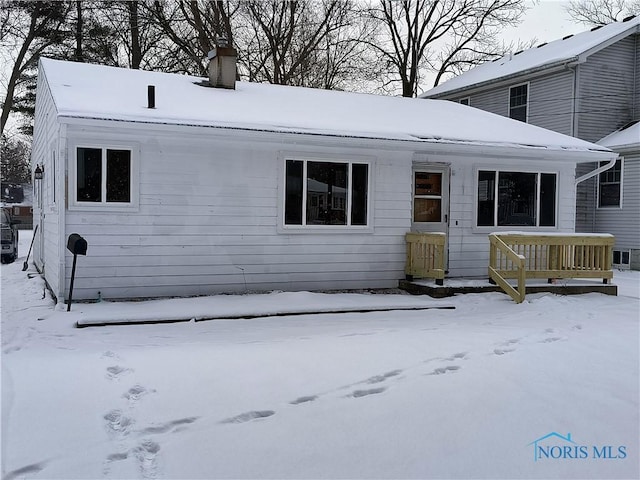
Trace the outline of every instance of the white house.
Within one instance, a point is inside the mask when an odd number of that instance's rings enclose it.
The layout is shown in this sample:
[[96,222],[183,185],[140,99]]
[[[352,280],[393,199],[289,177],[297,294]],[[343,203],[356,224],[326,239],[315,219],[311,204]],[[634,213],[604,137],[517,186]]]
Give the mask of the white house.
[[74,299],[119,298],[189,295],[271,289],[297,290],[395,287],[404,276],[407,231],[434,231],[447,233],[448,276],[486,276],[489,252],[488,233],[503,230],[574,232],[575,220],[575,172],[578,162],[610,162],[618,155],[604,147],[448,101],[422,100],[239,82],[234,89],[214,88],[203,78],[42,59],[39,69],[32,165],[44,171],[43,179],[36,181],[34,220],[40,226],[34,247],[35,261],[55,295],[67,298],[73,256],[66,249],[68,235],[78,233],[88,241],[87,256],[78,258]]

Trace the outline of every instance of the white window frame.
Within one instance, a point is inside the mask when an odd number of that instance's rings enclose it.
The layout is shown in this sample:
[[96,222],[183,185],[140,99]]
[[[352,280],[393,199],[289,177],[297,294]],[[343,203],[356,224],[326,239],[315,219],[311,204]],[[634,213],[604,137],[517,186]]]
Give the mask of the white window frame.
[[[470,96],[469,96],[459,99],[458,103],[462,104],[463,105],[470,106]],[[465,101],[468,103],[463,103],[463,101]]]
[[[116,212],[137,211],[139,208],[139,176],[140,150],[138,145],[131,143],[123,143],[111,142],[107,143],[99,142],[83,141],[70,145],[69,183],[68,187],[69,203],[69,210],[80,211],[112,211]],[[102,200],[99,202],[91,202],[79,201],[77,198],[77,183],[78,179],[77,164],[77,153],[79,148],[98,149],[102,150],[102,160],[101,164],[102,172]],[[131,152],[130,157],[130,202],[106,202],[106,167],[107,169],[106,154],[107,150],[127,150]]]
[[[473,229],[480,231],[493,231],[502,230],[507,231],[511,230],[532,229],[550,231],[558,230],[559,216],[559,200],[560,172],[547,170],[520,169],[516,167],[500,166],[501,167],[483,166],[478,166],[474,168],[474,200]],[[516,226],[508,225],[498,225],[498,193],[499,181],[496,181],[494,187],[494,212],[493,225],[478,225],[478,191],[479,171],[488,171],[496,173],[496,179],[499,179],[500,172],[509,173],[536,174],[536,225],[531,226],[521,225]],[[555,210],[554,214],[555,224],[552,226],[540,226],[541,178],[541,174],[550,174],[555,175],[556,182],[555,187],[555,196],[554,200]]]
[[[351,232],[355,233],[372,232],[373,228],[372,221],[373,217],[371,209],[373,204],[373,173],[374,161],[370,158],[349,158],[349,156],[333,157],[294,155],[281,155],[281,182],[280,207],[281,211],[279,216],[278,231],[282,233],[333,233],[337,231],[347,233]],[[309,162],[348,164],[348,176],[347,189],[348,197],[346,217],[347,225],[306,225],[307,194],[307,166]],[[287,161],[303,161],[302,217],[302,224],[286,224],[286,167]],[[352,169],[353,164],[367,165],[367,205],[366,225],[351,225]]]
[[[620,157],[617,161],[621,162],[620,163],[619,200],[619,205],[610,205],[600,206],[600,189],[601,187],[600,174],[597,175],[596,209],[601,210],[607,210],[618,209],[618,210],[623,208],[623,195],[624,173],[624,157]],[[609,183],[616,183],[614,182],[606,182]],[[606,173],[608,170],[604,172],[601,173]]]
[[527,85],[527,97],[525,106],[526,110],[525,119],[524,123],[529,123],[530,103],[531,90],[530,85],[530,81],[510,86],[508,90],[507,107],[507,117],[518,121],[520,121],[511,117],[511,93],[512,89],[516,88]]

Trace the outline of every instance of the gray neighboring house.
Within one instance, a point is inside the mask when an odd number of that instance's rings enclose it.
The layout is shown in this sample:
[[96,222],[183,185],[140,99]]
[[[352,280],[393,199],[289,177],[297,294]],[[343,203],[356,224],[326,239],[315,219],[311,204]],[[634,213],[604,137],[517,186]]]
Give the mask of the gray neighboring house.
[[[622,21],[598,27],[526,50],[510,54],[494,61],[485,63],[422,94],[421,98],[450,100],[579,138],[587,141],[596,142],[640,119],[640,17],[629,17]],[[640,192],[639,157],[627,151],[628,145],[624,149],[612,148],[624,156],[615,165],[611,164],[606,172],[596,173],[597,164],[583,164],[577,166],[576,232],[610,232],[617,236],[613,259],[618,266],[640,269],[640,212],[638,199]],[[618,147],[609,142],[608,147]]]

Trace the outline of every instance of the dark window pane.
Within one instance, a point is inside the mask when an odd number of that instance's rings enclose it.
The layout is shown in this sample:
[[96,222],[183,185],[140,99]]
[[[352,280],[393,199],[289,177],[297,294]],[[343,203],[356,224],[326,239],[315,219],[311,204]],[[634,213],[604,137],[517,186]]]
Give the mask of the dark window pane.
[[536,226],[535,216],[536,200],[536,179],[537,175],[534,173],[500,172],[498,183],[498,226]]
[[368,188],[368,165],[364,164],[352,164],[352,188],[351,225],[367,225],[367,210]]
[[[599,206],[613,206],[617,207],[620,206],[620,190],[621,180],[622,162],[617,159],[615,166],[599,174]],[[606,162],[601,162],[600,166],[606,165]]]
[[480,171],[478,179],[478,197],[477,226],[494,226],[495,200],[494,196],[495,188],[495,177],[496,173],[493,171]]
[[540,203],[540,226],[555,226],[556,198],[556,174],[541,174]]
[[469,98],[464,98],[460,100],[460,104],[467,105],[469,105]]
[[102,153],[101,149],[89,148],[77,148],[77,201],[82,202],[102,202],[101,194],[102,176]]
[[414,194],[418,196],[423,195],[433,195],[437,196],[441,195],[442,173],[415,172],[415,183]]
[[441,199],[436,199],[414,198],[414,222],[441,222],[442,218],[441,211]]
[[[306,220],[308,225],[346,225],[347,164],[323,162],[307,162],[307,205]],[[317,204],[324,207],[314,207],[315,199],[317,199]]]
[[521,85],[516,87],[511,88],[510,91],[509,117],[521,121],[526,122],[527,118],[528,90],[528,85]]
[[616,264],[620,264],[621,262],[621,252],[617,250],[614,250],[613,253],[613,263]]
[[106,202],[130,202],[131,197],[130,193],[131,187],[131,152],[128,150],[107,150],[107,155]]
[[286,165],[286,182],[285,205],[285,224],[292,225],[302,225],[302,208],[303,186],[303,161],[297,161],[287,160]]
[[606,184],[601,184],[599,191],[600,195],[600,199],[599,206],[603,207],[606,206],[616,206],[616,207],[620,205],[620,183],[608,183]]

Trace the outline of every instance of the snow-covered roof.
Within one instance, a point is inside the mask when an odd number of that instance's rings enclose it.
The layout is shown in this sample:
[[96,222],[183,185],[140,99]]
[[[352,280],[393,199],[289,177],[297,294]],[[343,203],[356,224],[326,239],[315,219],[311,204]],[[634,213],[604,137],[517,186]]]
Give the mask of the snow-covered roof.
[[[243,82],[237,82],[235,91],[204,86],[205,79],[183,75],[127,69],[47,59],[43,58],[40,65],[50,88],[59,118],[84,118],[252,130],[438,143],[493,145],[561,151],[609,151],[603,147],[541,128],[448,101],[415,99]],[[147,108],[147,85],[154,85],[156,94],[155,109]]]
[[635,147],[640,149],[640,120],[637,120],[610,134],[597,142],[598,144],[614,150],[616,149],[631,148]]
[[457,90],[472,87],[479,87],[485,84],[565,64],[571,62],[583,62],[588,56],[629,35],[640,32],[640,15],[625,21],[612,23],[573,35],[513,54],[509,54],[497,60],[484,63],[429,90],[421,95],[422,98],[431,98],[445,93],[450,94]]

